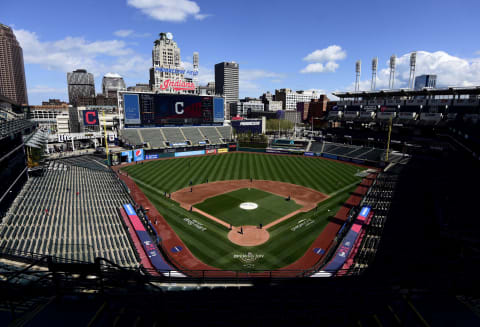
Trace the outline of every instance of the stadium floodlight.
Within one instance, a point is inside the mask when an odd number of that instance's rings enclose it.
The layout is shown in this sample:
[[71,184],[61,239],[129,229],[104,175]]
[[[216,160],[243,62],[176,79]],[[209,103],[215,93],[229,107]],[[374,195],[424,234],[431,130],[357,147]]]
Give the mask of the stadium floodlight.
[[378,57],[376,57],[372,59],[372,76],[371,87],[371,91],[375,91],[376,85],[376,78],[378,62]]
[[355,66],[356,77],[355,86],[355,90],[356,92],[359,91],[359,86],[361,71],[361,60],[357,60]]
[[415,88],[414,87],[414,82],[416,63],[416,55],[417,55],[416,51],[415,51],[411,53],[410,58],[410,67],[409,82],[408,87],[411,89]]
[[390,68],[389,85],[389,89],[393,89],[394,87],[395,76],[396,60],[396,56],[394,53],[390,58]]

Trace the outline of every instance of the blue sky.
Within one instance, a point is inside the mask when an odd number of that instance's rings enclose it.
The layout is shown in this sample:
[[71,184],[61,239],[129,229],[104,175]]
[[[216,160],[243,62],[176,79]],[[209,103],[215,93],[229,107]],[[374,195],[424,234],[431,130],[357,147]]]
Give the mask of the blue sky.
[[377,55],[379,62],[377,88],[386,88],[388,84],[387,62],[392,53],[398,56],[396,87],[406,87],[408,79],[408,58],[411,51],[418,51],[417,73],[436,73],[440,85],[480,85],[480,46],[478,42],[480,2],[476,1],[348,1],[240,1],[138,0],[64,1],[3,1],[0,5],[0,22],[12,26],[23,49],[30,104],[37,104],[49,98],[67,99],[65,72],[84,67],[95,74],[97,92],[100,92],[102,75],[108,72],[116,72],[122,75],[128,85],[147,83],[153,42],[160,32],[172,32],[181,50],[182,61],[190,63],[194,50],[200,53],[200,84],[213,80],[213,64],[223,61],[237,61],[240,65],[240,96],[259,96],[264,92],[286,87],[297,90],[319,89],[328,94],[333,91],[352,89],[355,77],[354,68],[356,60],[362,60],[361,89],[370,89],[371,59]]

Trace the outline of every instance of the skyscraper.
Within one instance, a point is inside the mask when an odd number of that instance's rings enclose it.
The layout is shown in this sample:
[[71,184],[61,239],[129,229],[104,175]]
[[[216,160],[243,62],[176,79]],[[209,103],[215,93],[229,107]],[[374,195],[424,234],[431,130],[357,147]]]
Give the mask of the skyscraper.
[[85,69],[78,69],[74,71],[67,73],[68,92],[70,105],[76,105],[79,98],[84,97],[95,97],[95,91],[94,78],[92,73],[88,73]]
[[192,70],[186,70],[181,62],[180,49],[177,44],[173,39],[172,33],[160,33],[160,38],[154,41],[154,46],[152,52],[152,66],[150,69],[150,87],[154,92],[161,93],[195,93],[195,84],[193,79],[198,73],[198,53],[194,53],[194,66]]
[[28,101],[24,67],[23,52],[11,28],[0,23],[0,94],[4,95],[19,104],[28,104]]
[[[224,96],[227,109],[225,111],[228,115],[230,111],[230,103],[237,103],[239,98],[239,67],[238,63],[232,62],[223,62],[215,65],[215,92],[216,94]],[[227,119],[230,117],[226,117]]]
[[105,97],[112,97],[116,98],[117,96],[117,91],[120,90],[124,90],[126,89],[126,85],[123,79],[119,74],[113,73],[109,73],[105,74],[102,80],[102,92]]

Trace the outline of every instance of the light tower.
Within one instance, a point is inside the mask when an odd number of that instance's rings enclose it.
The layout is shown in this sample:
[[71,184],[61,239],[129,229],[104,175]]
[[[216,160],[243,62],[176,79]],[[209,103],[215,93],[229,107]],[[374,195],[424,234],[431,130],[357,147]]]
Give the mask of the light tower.
[[376,87],[376,79],[377,71],[378,61],[378,57],[376,57],[372,59],[372,77],[371,86],[371,90],[374,91]]
[[409,81],[408,88],[413,89],[414,83],[415,74],[416,62],[416,55],[417,55],[416,51],[415,51],[411,53],[410,60],[410,68]]
[[359,86],[361,71],[361,60],[358,60],[355,65],[356,76],[355,87],[355,91],[359,91]]
[[389,88],[392,89],[394,88],[395,75],[396,61],[396,56],[395,54],[390,57],[390,69],[389,84]]

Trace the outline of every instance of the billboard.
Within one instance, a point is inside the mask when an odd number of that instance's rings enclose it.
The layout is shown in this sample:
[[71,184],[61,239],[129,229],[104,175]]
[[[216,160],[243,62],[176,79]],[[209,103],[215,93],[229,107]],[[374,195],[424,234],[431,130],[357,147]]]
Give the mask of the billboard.
[[197,151],[176,152],[175,154],[175,157],[183,157],[199,155],[203,155],[205,154],[205,150],[199,150]]
[[141,123],[140,116],[140,110],[139,95],[137,94],[124,94],[124,102],[125,124],[139,124]]
[[257,120],[251,120],[232,120],[231,123],[233,130],[234,128],[237,133],[246,133],[250,132],[253,134],[261,134],[262,132],[262,121],[261,119]]
[[213,105],[214,109],[214,122],[223,122],[224,120],[224,99],[222,98],[214,98],[213,101],[214,101]]
[[125,118],[125,125],[131,124],[152,126],[159,126],[206,125],[223,122],[224,116],[223,98],[217,98],[210,96],[202,96],[179,94],[128,93],[124,94]]
[[137,161],[143,161],[144,159],[144,150],[142,149],[135,149],[137,150],[133,150],[134,155],[134,159],[135,163]]
[[98,111],[94,109],[93,110],[89,109],[90,110],[84,110],[83,113],[83,117],[84,125],[87,126],[98,126],[99,124],[99,120]]

